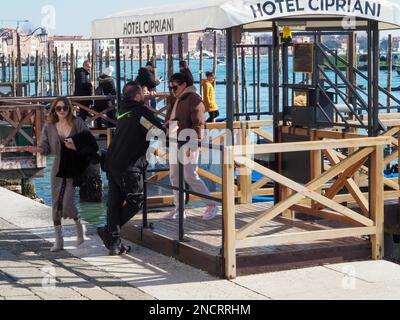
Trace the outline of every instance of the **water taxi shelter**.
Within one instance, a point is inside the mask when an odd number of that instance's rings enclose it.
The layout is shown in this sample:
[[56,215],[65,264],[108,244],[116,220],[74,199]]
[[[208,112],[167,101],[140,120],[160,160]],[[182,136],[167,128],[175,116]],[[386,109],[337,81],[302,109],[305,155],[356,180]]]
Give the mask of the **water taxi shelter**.
[[[210,30],[223,30],[226,36],[226,122],[206,125],[210,129],[227,129],[218,137],[214,138],[210,144],[204,145],[202,150],[218,149],[222,152],[221,176],[200,168],[199,175],[221,186],[221,190],[212,194],[212,198],[221,204],[222,216],[211,222],[201,220],[201,209],[192,209],[186,221],[181,210],[179,221],[165,222],[160,212],[148,213],[147,205],[157,201],[149,198],[142,217],[135,218],[125,230],[126,236],[136,242],[218,275],[230,278],[243,274],[355,259],[382,259],[384,255],[384,203],[391,201],[397,205],[399,198],[399,179],[384,175],[384,169],[399,159],[400,100],[379,84],[380,31],[400,28],[400,6],[397,1],[335,0],[227,0],[223,1],[206,1],[131,10],[93,21],[92,36],[96,39],[116,39],[117,76],[120,80],[120,40],[124,38],[138,38],[170,35]],[[269,32],[272,36],[272,43],[265,45],[269,48],[268,107],[264,113],[273,116],[271,120],[249,120],[249,114],[235,112],[239,97],[238,81],[235,54],[243,46],[240,42],[242,32]],[[355,32],[366,32],[368,47],[368,66],[365,73],[357,69]],[[326,35],[343,35],[348,37],[347,57],[343,58],[325,45],[321,39]],[[288,32],[311,35],[312,43],[294,43],[283,35]],[[155,172],[147,179],[147,183],[157,183],[168,175],[167,171]],[[199,198],[205,197],[186,189],[181,176],[180,203],[184,203],[184,193]],[[270,201],[254,202],[255,196],[270,197]],[[382,96],[391,103],[391,108],[382,104]],[[231,132],[235,139],[227,143],[226,135]],[[172,199],[166,196],[156,200],[166,203]],[[293,61],[293,76],[289,70],[289,59]],[[356,83],[361,79],[367,84],[363,87]],[[121,81],[117,81],[119,96],[121,91]],[[288,55],[289,47],[293,47],[293,56]],[[260,143],[255,143],[251,136],[256,136]],[[299,81],[295,73],[304,75]],[[272,135],[266,128],[272,127]]]

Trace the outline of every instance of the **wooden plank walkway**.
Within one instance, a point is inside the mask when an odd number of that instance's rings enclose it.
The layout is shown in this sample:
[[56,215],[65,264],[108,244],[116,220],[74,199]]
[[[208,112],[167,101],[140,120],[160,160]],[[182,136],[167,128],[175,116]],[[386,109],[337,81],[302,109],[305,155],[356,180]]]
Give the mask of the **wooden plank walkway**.
[[[162,219],[169,211],[149,212],[148,219],[151,229],[142,229],[142,214],[137,215],[123,230],[123,236],[132,241],[202,269],[219,276],[223,275],[222,242],[222,215],[211,221],[203,221],[201,218],[204,208],[186,209],[187,217],[184,224],[185,234],[185,242],[178,242],[178,221]],[[370,258],[370,241],[360,238],[351,238],[298,243],[294,244],[253,248],[237,249],[238,274],[245,274],[288,269],[313,265],[353,260],[366,259]],[[333,227],[321,219],[317,224],[312,221],[294,220],[278,217],[265,225],[249,236],[255,236],[316,230],[329,229]],[[271,207],[272,203],[259,203],[255,204],[241,205],[236,206],[236,227],[240,228],[260,213]],[[335,227],[340,227],[336,223]]]

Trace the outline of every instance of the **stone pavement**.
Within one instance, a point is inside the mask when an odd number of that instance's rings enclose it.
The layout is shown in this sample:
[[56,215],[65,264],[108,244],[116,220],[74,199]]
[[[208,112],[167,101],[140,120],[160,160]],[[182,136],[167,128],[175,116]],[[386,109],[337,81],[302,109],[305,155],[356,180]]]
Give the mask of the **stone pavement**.
[[45,299],[142,299],[185,300],[212,299],[221,300],[316,299],[400,299],[400,266],[386,261],[368,261],[322,266],[304,269],[241,277],[233,281],[218,279],[202,271],[191,267],[142,247],[132,244],[133,249],[129,255],[121,257],[109,257],[94,230],[89,228],[87,241],[77,249],[74,245],[75,238],[73,225],[67,224],[64,229],[66,251],[59,253],[49,253],[49,249],[53,240],[53,232],[50,219],[51,209],[0,187],[0,300],[4,298]]
[[95,300],[152,299],[151,296],[135,288],[115,277],[64,251],[57,253],[52,253],[48,250],[51,246],[50,242],[45,242],[39,237],[16,227],[0,218],[0,299],[18,299],[41,300],[45,299],[82,300]]

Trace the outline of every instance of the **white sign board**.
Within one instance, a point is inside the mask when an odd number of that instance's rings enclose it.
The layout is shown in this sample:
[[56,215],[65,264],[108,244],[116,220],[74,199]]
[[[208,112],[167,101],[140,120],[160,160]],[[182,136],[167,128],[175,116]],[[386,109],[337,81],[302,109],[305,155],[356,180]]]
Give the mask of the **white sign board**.
[[102,19],[95,20],[92,24],[92,37],[96,39],[109,38],[143,37],[202,31],[209,29],[224,29],[236,26],[244,25],[260,21],[302,16],[311,16],[321,18],[334,16],[339,17],[352,17],[375,20],[394,28],[400,25],[400,0],[259,0],[226,0],[224,1],[207,1],[172,5],[135,10],[121,13]]

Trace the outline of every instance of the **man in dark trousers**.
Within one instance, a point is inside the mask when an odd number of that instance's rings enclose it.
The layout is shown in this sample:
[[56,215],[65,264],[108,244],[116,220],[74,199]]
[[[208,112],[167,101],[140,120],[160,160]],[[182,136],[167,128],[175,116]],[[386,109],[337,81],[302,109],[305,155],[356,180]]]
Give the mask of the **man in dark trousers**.
[[[75,71],[75,89],[74,96],[92,96],[93,85],[90,80],[91,62],[88,60],[86,60],[81,68],[77,68]],[[79,115],[84,122],[86,120],[88,113],[86,110],[80,109]],[[89,108],[93,102],[90,100],[85,101],[80,101],[79,103]]]
[[116,131],[108,150],[105,161],[105,169],[107,173],[109,184],[107,220],[107,226],[97,230],[105,245],[109,250],[109,255],[120,255],[129,252],[130,248],[121,243],[120,232],[122,226],[126,223],[141,209],[144,200],[143,193],[143,172],[147,166],[146,155],[149,145],[147,138],[148,131],[153,128],[157,128],[162,129],[162,124],[149,109],[143,105],[144,95],[141,86],[136,82],[130,82],[125,87],[123,91],[123,101],[118,118]]

